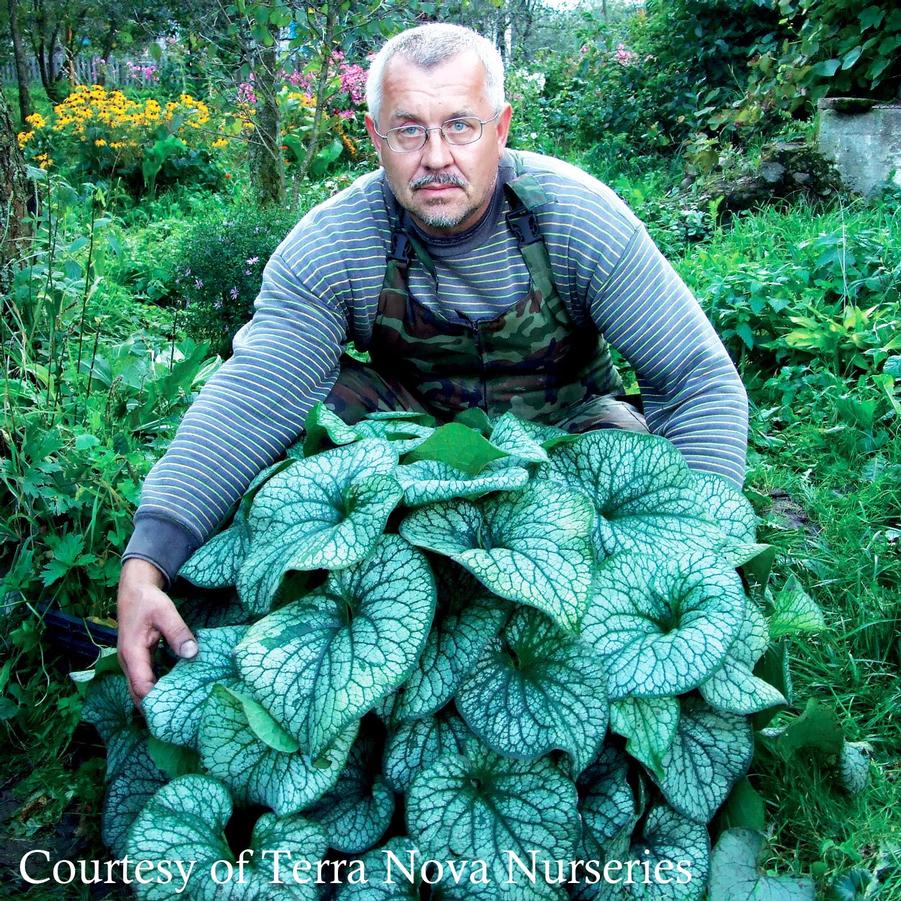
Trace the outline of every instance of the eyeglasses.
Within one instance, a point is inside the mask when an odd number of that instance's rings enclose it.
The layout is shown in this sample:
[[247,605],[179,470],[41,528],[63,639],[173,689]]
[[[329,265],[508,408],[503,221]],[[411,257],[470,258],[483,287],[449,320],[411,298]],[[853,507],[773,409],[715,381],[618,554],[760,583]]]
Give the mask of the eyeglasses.
[[424,126],[411,124],[393,128],[382,134],[376,131],[379,137],[385,139],[390,149],[398,153],[408,153],[418,151],[425,146],[430,132],[439,131],[444,140],[450,145],[458,146],[470,144],[479,140],[483,133],[483,126],[497,119],[500,114],[500,110],[493,116],[485,121],[473,116],[454,118],[447,120],[439,126],[428,128]]

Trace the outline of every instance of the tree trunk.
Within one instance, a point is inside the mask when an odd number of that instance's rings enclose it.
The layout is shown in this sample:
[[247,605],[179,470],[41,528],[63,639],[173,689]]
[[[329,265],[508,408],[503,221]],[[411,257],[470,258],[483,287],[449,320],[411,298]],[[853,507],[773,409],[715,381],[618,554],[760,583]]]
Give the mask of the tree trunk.
[[29,79],[24,48],[18,22],[18,0],[8,0],[10,28],[14,51],[14,57],[18,87],[18,95],[20,118],[24,126],[25,120],[32,111],[31,99],[28,88]]
[[278,28],[270,29],[274,39],[270,47],[260,47],[256,53],[255,78],[254,84],[259,104],[255,120],[255,139],[250,146],[250,169],[252,182],[258,202],[263,206],[283,203],[285,194],[284,166],[281,149],[279,112],[276,94]]
[[15,261],[22,255],[22,244],[29,236],[29,226],[27,216],[28,184],[23,161],[18,145],[15,131],[4,94],[0,91],[0,293],[5,293],[11,281]]
[[306,154],[295,176],[297,186],[304,179],[317,153],[320,141],[323,111],[326,102],[337,14],[336,5],[334,1],[328,3],[322,44],[320,48],[320,58],[321,62],[316,91],[314,115]]

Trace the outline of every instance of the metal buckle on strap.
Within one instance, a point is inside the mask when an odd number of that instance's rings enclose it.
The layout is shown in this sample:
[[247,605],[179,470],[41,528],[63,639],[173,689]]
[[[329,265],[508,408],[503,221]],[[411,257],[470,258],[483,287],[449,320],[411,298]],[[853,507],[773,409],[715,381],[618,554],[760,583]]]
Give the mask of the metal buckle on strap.
[[506,215],[506,222],[520,245],[528,245],[541,240],[537,220],[533,212],[523,207],[518,210],[513,210]]

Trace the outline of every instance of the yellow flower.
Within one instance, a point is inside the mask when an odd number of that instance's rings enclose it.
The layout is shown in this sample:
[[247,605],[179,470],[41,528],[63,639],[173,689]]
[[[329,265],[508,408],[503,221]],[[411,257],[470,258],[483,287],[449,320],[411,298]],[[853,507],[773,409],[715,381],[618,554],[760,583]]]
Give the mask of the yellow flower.
[[107,141],[103,138],[99,138],[94,141],[95,146],[100,147],[102,147],[107,145]]
[[40,113],[36,112],[26,117],[25,122],[34,129],[40,129],[45,127],[46,121]]
[[229,142],[225,137],[221,137],[212,142],[211,147],[215,149],[220,149],[228,146]]
[[18,133],[17,138],[18,144],[20,149],[23,149],[28,142],[32,139],[33,135],[33,130],[28,132],[22,132]]

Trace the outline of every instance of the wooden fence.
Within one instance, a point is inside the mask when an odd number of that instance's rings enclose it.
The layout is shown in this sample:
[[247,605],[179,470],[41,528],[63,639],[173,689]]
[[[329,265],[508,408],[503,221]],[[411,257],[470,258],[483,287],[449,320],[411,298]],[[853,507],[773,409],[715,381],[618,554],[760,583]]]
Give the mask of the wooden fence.
[[[98,73],[104,69],[106,73],[105,82],[107,86],[121,87],[126,86],[139,86],[142,82],[140,77],[132,77],[130,65],[157,65],[149,58],[141,58],[132,60],[112,59],[102,65],[97,57],[80,57],[75,59],[75,83],[92,84],[97,82]],[[11,85],[16,84],[16,71],[13,61],[0,65],[0,84]],[[30,57],[25,61],[30,83],[40,83],[40,74],[37,62],[34,58]],[[69,70],[66,66],[66,78]]]

